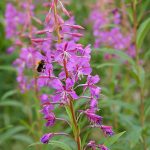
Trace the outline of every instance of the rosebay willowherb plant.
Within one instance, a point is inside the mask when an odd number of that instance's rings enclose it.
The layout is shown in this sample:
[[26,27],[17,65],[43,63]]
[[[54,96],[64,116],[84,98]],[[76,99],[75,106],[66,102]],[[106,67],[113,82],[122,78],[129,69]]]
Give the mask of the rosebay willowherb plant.
[[[94,150],[97,148],[104,150],[108,149],[104,144],[97,144],[93,139],[83,146],[82,143],[81,134],[82,130],[79,125],[81,115],[84,116],[89,120],[90,124],[87,128],[99,128],[104,134],[104,136],[111,136],[114,134],[111,126],[105,126],[102,122],[103,118],[95,113],[98,111],[98,101],[100,96],[101,88],[95,85],[100,80],[98,75],[92,75],[92,70],[90,66],[91,52],[90,45],[85,47],[77,41],[84,35],[82,33],[83,27],[75,24],[75,20],[65,8],[60,0],[53,0],[49,3],[43,4],[47,7],[50,7],[48,14],[46,16],[43,30],[38,30],[32,23],[32,18],[41,25],[41,21],[35,17],[33,12],[34,8],[31,0],[26,3],[20,3],[22,9],[23,6],[24,13],[17,10],[13,5],[9,3],[6,10],[6,32],[7,38],[13,39],[15,47],[9,48],[9,52],[12,52],[18,45],[21,50],[19,56],[14,63],[17,68],[18,74],[17,81],[18,81],[22,92],[34,88],[37,94],[37,98],[41,99],[42,108],[41,112],[44,116],[47,127],[56,125],[56,120],[64,121],[71,127],[73,134],[73,138],[77,145],[78,150],[90,148]],[[41,142],[45,144],[49,142],[54,136],[70,136],[69,133],[60,132],[46,133],[41,137]],[[67,114],[69,119],[69,121],[62,118],[57,118],[54,113],[54,109],[58,106],[63,107]],[[74,105],[77,101],[81,101],[86,98],[86,101],[84,109],[75,111]],[[40,90],[44,87],[54,90],[54,93],[50,95],[43,92],[39,97]],[[36,71],[34,79],[25,74],[26,69],[32,69]],[[59,14],[59,12],[63,12],[69,19],[65,21]],[[82,93],[80,95],[75,93],[78,88],[82,89]],[[56,76],[55,68],[60,68]],[[80,83],[82,79],[86,79],[86,83]],[[21,18],[27,18],[22,21]],[[29,42],[22,38],[30,40]]]
[[[41,53],[38,54],[40,59],[38,67],[39,76],[37,80],[38,87],[46,86],[46,87],[55,89],[53,95],[43,94],[41,96],[42,109],[41,111],[43,114],[46,121],[46,126],[53,126],[58,118],[55,115],[53,111],[56,105],[63,106],[70,119],[68,123],[73,131],[73,136],[78,148],[78,150],[90,148],[94,149],[98,148],[102,150],[106,150],[109,149],[102,144],[97,144],[93,141],[90,141],[87,145],[81,146],[82,140],[80,136],[81,134],[81,130],[79,127],[80,116],[85,115],[91,124],[89,127],[97,127],[101,129],[106,136],[112,136],[113,134],[112,127],[102,125],[102,117],[96,114],[98,110],[98,101],[101,89],[95,85],[100,79],[96,74],[95,76],[91,75],[92,70],[90,66],[90,56],[91,50],[89,45],[85,47],[83,45],[76,42],[83,35],[77,30],[82,30],[84,28],[69,21],[64,21],[58,12],[58,7],[61,8],[62,12],[70,18],[70,14],[59,0],[53,0],[50,4],[50,9],[46,17],[45,22],[45,29],[38,31],[37,34],[44,34],[47,36],[44,38],[35,37],[30,40],[35,44],[35,49],[40,47],[45,42],[50,43],[50,47]],[[79,114],[77,117],[77,112],[75,112],[74,105],[75,101],[80,101],[81,97],[87,99],[87,103],[89,104],[89,107],[86,106],[84,110],[78,110]],[[43,143],[47,143],[55,136],[60,136],[58,135],[67,136],[69,134],[62,132],[53,133],[47,133],[42,136],[41,141]],[[58,76],[55,75],[55,66],[59,66],[60,70]],[[78,95],[76,93],[76,88],[82,88],[82,94]],[[81,84],[80,85],[80,81],[82,78],[86,78],[86,82]],[[64,121],[66,119],[60,118],[58,119]],[[86,93],[89,91],[89,94]]]
[[[94,38],[95,36],[94,47],[97,48],[104,47],[111,48],[119,50],[126,51],[124,52],[130,56],[130,57],[135,58],[136,53],[135,46],[133,40],[133,33],[132,28],[128,25],[129,23],[129,21],[126,16],[127,14],[123,10],[115,8],[117,6],[113,6],[113,5],[116,2],[108,1],[103,1],[103,5],[102,6],[100,1],[97,1],[96,6],[92,9],[89,19],[92,24],[93,32]],[[110,59],[115,56],[108,54],[106,54],[105,57],[106,59]],[[108,7],[108,5],[112,5],[112,6],[113,7]]]
[[[20,149],[55,150],[59,149],[70,150],[75,150],[79,149],[84,150],[96,150],[101,149],[105,150],[111,147],[112,150],[146,150],[150,148],[149,133],[149,114],[150,110],[149,103],[149,67],[148,63],[150,59],[149,47],[148,43],[149,39],[148,32],[150,25],[150,19],[147,11],[150,5],[149,1],[134,0],[130,1],[97,0],[96,7],[92,0],[81,1],[77,0],[60,1],[56,0],[20,0],[8,0],[6,1],[0,1],[0,11],[3,12],[6,7],[5,21],[6,29],[6,34],[3,32],[4,28],[3,17],[0,13],[0,49],[2,52],[0,56],[0,79],[1,86],[0,107],[1,111],[0,140],[0,149],[6,150],[11,149]],[[86,31],[83,27],[78,25],[89,15],[90,13],[94,29]],[[125,131],[127,132],[116,144],[112,144],[125,132],[113,135],[112,127],[103,124],[113,125],[116,132]],[[15,58],[16,60],[13,64],[17,70],[18,91],[15,85],[14,78],[16,74],[15,69],[9,65]],[[6,49],[10,44],[10,41],[14,44],[7,50],[8,54],[4,54]],[[90,42],[95,42],[95,49],[87,44]],[[93,26],[88,22],[84,25],[86,29]],[[69,12],[65,9],[64,5],[67,5]],[[100,84],[98,74],[101,78]],[[94,37],[90,35],[94,32]],[[3,40],[6,35],[7,40]],[[104,55],[107,60],[103,60]],[[101,89],[97,86],[100,85]]]
[[7,52],[10,54],[15,50],[17,51],[18,49],[19,56],[14,62],[13,64],[17,70],[18,75],[17,76],[17,82],[19,83],[19,87],[21,90],[21,92],[24,92],[34,87],[36,87],[34,83],[35,83],[35,79],[33,79],[33,75],[32,74],[32,78],[26,73],[25,73],[27,69],[29,69],[34,68],[35,64],[34,56],[38,54],[37,53],[32,44],[29,40],[32,36],[33,32],[35,32],[37,29],[35,25],[32,24],[33,20],[37,22],[35,23],[41,24],[40,20],[35,17],[34,10],[35,6],[33,4],[31,0],[27,0],[29,1],[20,1],[16,3],[7,3],[6,8],[5,14],[6,30],[5,28],[6,34],[6,38],[11,40],[13,44],[12,46],[8,48]]

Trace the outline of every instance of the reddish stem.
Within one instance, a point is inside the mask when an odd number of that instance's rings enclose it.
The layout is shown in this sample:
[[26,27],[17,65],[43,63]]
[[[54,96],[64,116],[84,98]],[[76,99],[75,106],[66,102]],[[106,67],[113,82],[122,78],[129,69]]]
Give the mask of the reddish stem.
[[[69,103],[69,107],[71,114],[73,122],[72,121],[74,128],[75,126],[75,132],[77,133],[74,133],[74,137],[78,147],[78,150],[81,150],[81,145],[80,132],[78,127],[76,118],[74,109],[72,101],[73,101],[72,97],[70,95],[69,97],[69,101],[70,99]],[[57,13],[57,0],[55,0],[54,7],[54,15],[56,26],[56,32],[58,39],[58,43],[61,43],[60,27],[58,20]],[[67,61],[64,59],[63,61],[65,73],[66,75],[66,80],[69,76],[69,74],[67,68]]]

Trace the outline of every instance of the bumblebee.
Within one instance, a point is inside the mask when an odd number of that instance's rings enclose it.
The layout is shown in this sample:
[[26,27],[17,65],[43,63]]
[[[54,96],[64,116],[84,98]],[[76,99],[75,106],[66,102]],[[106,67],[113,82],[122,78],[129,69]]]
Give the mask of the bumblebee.
[[38,64],[37,69],[36,67],[37,72],[44,72],[44,71],[46,68],[45,64],[46,64],[44,60],[41,60]]

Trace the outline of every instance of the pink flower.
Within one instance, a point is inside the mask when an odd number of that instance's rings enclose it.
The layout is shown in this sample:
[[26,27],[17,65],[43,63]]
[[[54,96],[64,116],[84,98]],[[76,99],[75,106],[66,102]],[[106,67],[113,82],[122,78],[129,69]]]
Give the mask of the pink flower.
[[55,82],[52,86],[56,89],[55,95],[53,97],[53,101],[58,102],[56,101],[60,101],[64,103],[68,103],[69,102],[69,98],[70,96],[74,99],[78,99],[78,96],[73,89],[72,90],[74,84],[73,80],[72,80],[69,78],[66,79],[66,83],[65,87],[59,80],[52,80]]
[[84,86],[85,90],[87,87],[90,89],[91,97],[94,97],[99,98],[99,96],[101,89],[100,87],[95,86],[95,84],[99,82],[100,79],[99,79],[98,75],[93,76],[89,75],[87,79],[86,85],[85,83]]
[[76,44],[74,42],[70,41],[71,42],[64,42],[60,44],[58,44],[56,48],[57,48],[56,53],[55,51],[55,56],[54,56],[56,61],[61,62],[63,61],[63,59],[71,60],[75,59],[73,58],[77,56],[75,54],[77,49],[76,48]]
[[93,98],[91,98],[90,103],[90,112],[91,110],[94,114],[98,109],[98,103],[97,99]]
[[99,144],[97,147],[101,149],[99,150],[110,150],[104,145]]
[[87,148],[88,147],[92,148],[92,150],[96,150],[96,145],[95,141],[92,140],[88,142],[90,143],[87,144]]
[[98,145],[94,142],[96,141],[91,141],[87,144],[87,148],[88,147],[92,148],[92,150],[96,150],[97,148],[101,150],[109,150],[106,146],[102,144],[98,144]]
[[45,119],[47,120],[46,126],[53,126],[55,122],[56,118],[54,113],[52,112],[47,114],[46,114],[44,118]]
[[105,134],[110,136],[114,135],[114,133],[112,129],[112,126],[107,126],[101,125],[100,127]]
[[90,121],[94,124],[96,124],[101,125],[102,121],[102,117],[97,115],[94,113],[92,113],[94,112],[88,109],[85,111],[82,112],[87,116],[87,117],[89,120]]

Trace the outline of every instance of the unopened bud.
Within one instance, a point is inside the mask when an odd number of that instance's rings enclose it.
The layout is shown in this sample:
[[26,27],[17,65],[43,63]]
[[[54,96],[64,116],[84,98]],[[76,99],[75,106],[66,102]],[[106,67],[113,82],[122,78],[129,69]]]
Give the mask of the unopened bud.
[[50,17],[50,13],[48,13],[45,19],[45,22],[48,23],[49,23],[51,15]]
[[85,29],[81,26],[79,25],[76,25],[64,24],[66,26],[73,27],[71,28],[78,29],[83,29],[81,30]]
[[49,38],[34,38],[36,39],[31,39],[32,42],[39,43],[49,40],[51,39]]
[[68,32],[64,34],[66,34],[71,35],[75,37],[82,37],[83,35],[84,34],[76,33],[72,33]]

